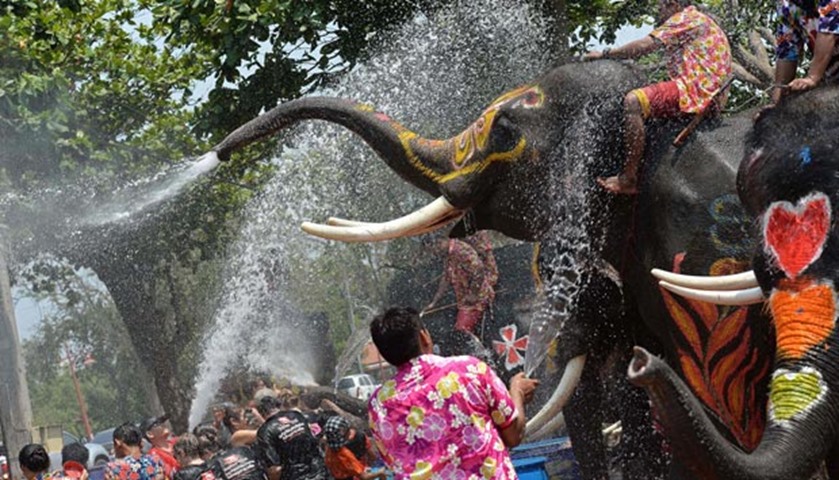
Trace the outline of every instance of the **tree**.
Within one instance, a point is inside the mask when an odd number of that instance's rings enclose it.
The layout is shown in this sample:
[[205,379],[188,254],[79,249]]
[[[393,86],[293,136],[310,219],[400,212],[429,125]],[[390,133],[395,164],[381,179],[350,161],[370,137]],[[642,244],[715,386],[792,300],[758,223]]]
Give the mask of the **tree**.
[[89,271],[73,277],[72,299],[54,291],[42,296],[54,306],[54,312],[46,316],[39,325],[35,335],[24,343],[29,385],[31,386],[35,425],[60,424],[68,431],[80,437],[84,434],[77,403],[68,369],[68,361],[76,362],[81,388],[85,396],[92,426],[95,431],[116,426],[126,421],[138,421],[152,413],[156,395],[155,390],[148,388],[153,382],[137,355],[121,317],[107,292]]

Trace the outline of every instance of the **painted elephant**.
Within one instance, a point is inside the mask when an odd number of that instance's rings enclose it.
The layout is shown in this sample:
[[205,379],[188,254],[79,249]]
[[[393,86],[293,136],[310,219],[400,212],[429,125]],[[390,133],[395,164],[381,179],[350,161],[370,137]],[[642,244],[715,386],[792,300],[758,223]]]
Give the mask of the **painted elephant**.
[[[831,207],[839,201],[837,141],[839,137],[839,88],[819,90],[790,100],[757,123],[740,166],[737,185],[742,202],[757,219],[755,236],[759,239],[753,264],[775,331],[776,354],[771,377],[767,427],[758,448],[747,454],[720,436],[691,392],[665,363],[639,348],[628,370],[632,382],[645,388],[656,406],[676,454],[698,479],[808,479],[826,459],[830,478],[839,478],[839,335],[836,328],[836,283],[839,276],[836,261],[839,256],[839,234]],[[694,290],[683,292],[690,295],[700,293]]]
[[[423,209],[391,222],[375,224],[332,218],[324,225],[305,223],[302,228],[313,234],[344,241],[372,241],[425,233],[456,222],[449,235],[459,236],[483,229],[494,229],[514,238],[541,242],[540,269],[548,292],[549,314],[560,326],[559,351],[567,366],[549,402],[527,423],[530,437],[540,437],[554,430],[563,409],[584,478],[607,478],[607,459],[601,432],[603,419],[601,369],[616,355],[627,364],[632,357],[632,345],[640,345],[672,361],[723,437],[746,450],[756,447],[763,429],[768,380],[774,348],[770,326],[760,307],[730,306],[720,308],[705,302],[687,300],[663,290],[649,271],[653,268],[696,274],[722,275],[747,270],[752,249],[751,222],[735,194],[735,177],[751,118],[738,117],[716,122],[713,129],[702,128],[681,150],[669,146],[678,129],[670,125],[652,125],[640,196],[612,197],[595,185],[594,178],[617,171],[624,159],[621,135],[623,94],[645,82],[642,75],[629,66],[611,61],[562,65],[534,82],[500,96],[465,130],[449,140],[426,140],[368,105],[332,98],[305,98],[285,103],[237,129],[212,150],[224,161],[233,151],[302,120],[319,119],[340,124],[360,135],[388,165],[406,181],[438,198]],[[623,446],[629,450],[621,459],[625,478],[664,478],[667,468],[660,435],[655,432],[646,395],[624,380],[617,393],[622,396]],[[733,288],[731,277],[723,277],[724,288]]]

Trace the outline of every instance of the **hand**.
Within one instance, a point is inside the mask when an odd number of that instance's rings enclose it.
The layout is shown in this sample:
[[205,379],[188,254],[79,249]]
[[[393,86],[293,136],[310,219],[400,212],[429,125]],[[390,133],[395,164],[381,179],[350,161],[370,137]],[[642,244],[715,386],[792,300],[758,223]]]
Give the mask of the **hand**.
[[272,466],[266,469],[266,475],[269,480],[279,480],[282,475],[282,468],[279,466]]
[[809,90],[815,88],[820,81],[809,76],[807,77],[796,79],[789,83],[789,88],[794,91],[804,91]]
[[591,51],[587,53],[583,56],[583,60],[588,61],[598,60],[604,58],[604,56],[603,52],[594,50],[596,51]]
[[755,113],[753,117],[753,121],[756,122],[765,115],[775,108],[776,105],[773,102],[762,107]]
[[540,384],[540,380],[527,378],[521,371],[511,379],[510,388],[510,394],[517,393],[521,395],[525,403],[529,403],[531,401],[536,388]]

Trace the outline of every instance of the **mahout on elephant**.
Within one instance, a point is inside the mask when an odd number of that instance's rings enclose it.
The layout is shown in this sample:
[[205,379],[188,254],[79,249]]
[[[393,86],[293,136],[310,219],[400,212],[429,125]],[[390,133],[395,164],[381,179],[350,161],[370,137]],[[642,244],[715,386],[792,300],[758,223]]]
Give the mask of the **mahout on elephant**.
[[[528,433],[537,437],[552,432],[563,409],[584,478],[606,478],[608,464],[601,431],[604,417],[600,400],[605,394],[599,376],[610,357],[629,364],[634,344],[656,353],[674,365],[719,435],[746,452],[756,447],[762,435],[774,344],[770,322],[760,306],[732,305],[722,307],[677,296],[660,287],[651,268],[697,275],[733,274],[748,269],[753,245],[750,221],[735,192],[735,177],[752,121],[748,115],[721,119],[700,128],[680,150],[670,145],[683,124],[652,124],[646,159],[639,179],[640,195],[616,198],[594,185],[595,177],[616,173],[624,160],[621,126],[623,94],[645,83],[642,73],[628,65],[607,60],[557,67],[535,81],[505,94],[494,101],[471,126],[449,140],[426,140],[368,105],[346,100],[316,97],[298,99],[281,105],[237,129],[212,150],[224,161],[237,149],[302,120],[319,119],[343,125],[357,134],[403,179],[438,198],[426,207],[392,222],[370,223],[332,218],[324,225],[307,223],[302,226],[309,233],[343,241],[373,241],[426,233],[456,222],[449,235],[461,236],[483,229],[493,229],[515,239],[541,242],[539,266],[547,292],[547,313],[559,327],[559,357],[566,366],[562,375],[548,383],[556,387],[545,407],[528,421]],[[629,453],[620,457],[624,478],[666,478],[669,467],[661,437],[655,430],[647,397],[623,378],[616,387],[622,399],[623,447]],[[733,291],[732,302],[754,302],[760,299]],[[740,277],[723,277],[721,289],[732,289]]]

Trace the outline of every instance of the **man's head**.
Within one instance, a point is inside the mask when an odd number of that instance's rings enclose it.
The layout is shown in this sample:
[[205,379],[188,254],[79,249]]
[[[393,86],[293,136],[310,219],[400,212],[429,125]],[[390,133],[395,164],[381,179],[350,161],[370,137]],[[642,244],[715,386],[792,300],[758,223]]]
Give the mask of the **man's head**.
[[164,449],[168,449],[169,445],[168,441],[171,434],[168,423],[168,415],[164,415],[145,419],[140,425],[140,429],[147,440],[151,443],[153,447]]
[[402,307],[392,307],[373,319],[370,326],[371,335],[374,343],[384,359],[394,366],[400,366],[420,355],[432,352],[433,344],[429,333],[425,328],[416,310]]
[[116,428],[113,433],[114,450],[116,458],[123,458],[129,455],[135,449],[140,449],[142,442],[142,433],[140,429],[132,423],[124,423]]
[[335,415],[327,420],[324,427],[324,433],[329,447],[335,450],[339,449],[348,443],[350,427],[349,421],[339,415]]
[[661,24],[669,18],[692,4],[692,0],[658,0],[658,20],[657,24]]
[[192,461],[200,458],[200,445],[198,437],[191,433],[187,433],[180,436],[173,447],[173,454],[177,460],[181,467],[185,467],[191,463]]
[[199,453],[201,458],[205,460],[210,458],[221,449],[218,437],[218,430],[210,423],[201,423],[193,429],[193,434],[197,437],[199,444]]
[[74,442],[64,446],[61,451],[62,461],[62,465],[67,476],[76,477],[81,477],[85,469],[89,456],[89,449],[79,442]]
[[266,419],[281,410],[282,404],[280,400],[274,396],[265,396],[259,400],[256,408],[262,417]]
[[224,407],[224,413],[222,422],[228,429],[231,433],[248,427],[248,423],[244,416],[244,409],[235,405],[229,405]]
[[50,460],[48,454],[43,446],[39,444],[27,444],[19,451],[19,462],[22,472],[27,479],[33,478],[39,474],[47,471],[50,466]]

